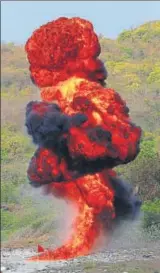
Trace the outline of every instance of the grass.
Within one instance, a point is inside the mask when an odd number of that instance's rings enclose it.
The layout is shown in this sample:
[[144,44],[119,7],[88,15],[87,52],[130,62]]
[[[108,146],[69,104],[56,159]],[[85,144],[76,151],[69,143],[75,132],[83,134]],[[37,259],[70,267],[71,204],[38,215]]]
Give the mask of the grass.
[[[30,197],[22,199],[20,204],[11,204],[8,206],[9,210],[1,210],[1,239],[3,244],[7,244],[5,243],[16,240],[21,242],[24,241],[29,243],[31,239],[29,238],[35,238],[33,239],[40,238],[45,234],[49,234],[50,232],[54,232],[56,223],[55,218],[55,211],[49,208],[49,204],[42,199],[42,204],[39,208],[35,201]],[[43,208],[44,202],[45,206]]]
[[83,267],[83,271],[80,272],[93,273],[100,273],[104,272],[109,273],[125,273],[123,272],[130,273],[160,273],[160,262],[157,258],[157,260],[132,261],[124,262],[120,262],[113,264],[98,264],[87,262]]

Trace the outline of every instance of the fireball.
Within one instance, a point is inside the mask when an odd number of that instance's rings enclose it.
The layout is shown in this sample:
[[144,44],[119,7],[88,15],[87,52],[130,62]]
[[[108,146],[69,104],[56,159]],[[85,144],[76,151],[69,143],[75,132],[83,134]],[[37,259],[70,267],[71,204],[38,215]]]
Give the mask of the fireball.
[[78,214],[73,224],[73,234],[64,245],[54,250],[40,248],[40,253],[28,260],[53,260],[68,259],[89,254],[92,250],[98,238],[105,233],[107,237],[117,219],[127,217],[134,218],[140,207],[140,201],[133,193],[132,189],[118,178],[113,168],[121,164],[126,164],[134,159],[138,155],[141,135],[141,129],[132,123],[129,116],[129,110],[125,102],[115,90],[104,87],[107,74],[105,67],[98,57],[100,53],[100,45],[92,24],[85,19],[77,18],[60,18],[46,24],[35,30],[27,42],[25,47],[30,65],[31,80],[40,88],[42,101],[33,101],[28,104],[26,110],[26,125],[29,134],[38,147],[30,162],[28,170],[28,177],[32,186],[37,187],[46,187],[48,192],[59,198],[69,201],[78,210]]

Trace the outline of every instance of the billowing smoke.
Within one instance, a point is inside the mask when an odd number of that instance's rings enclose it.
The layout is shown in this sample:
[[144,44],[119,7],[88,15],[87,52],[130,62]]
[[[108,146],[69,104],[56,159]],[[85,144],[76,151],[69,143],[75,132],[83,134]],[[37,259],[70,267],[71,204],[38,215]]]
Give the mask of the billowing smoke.
[[28,103],[26,110],[26,126],[29,134],[38,147],[30,162],[28,170],[28,177],[32,186],[37,187],[45,186],[45,194],[49,193],[72,203],[79,212],[73,224],[74,233],[64,245],[54,250],[46,250],[41,254],[30,259],[32,260],[47,260],[66,259],[88,254],[93,247],[95,241],[103,232],[111,230],[122,219],[135,219],[141,206],[141,202],[130,185],[120,180],[112,169],[121,164],[126,164],[134,159],[138,155],[141,129],[132,123],[129,117],[129,109],[119,95],[112,89],[104,88],[107,74],[103,64],[98,58],[100,51],[100,46],[96,35],[90,22],[79,18],[61,18],[49,23],[36,30],[26,44],[26,49],[29,61],[32,81],[41,88],[42,102],[34,101]]
[[26,125],[28,133],[28,134],[32,136],[33,140],[34,143],[42,147],[51,148],[57,149],[56,148],[57,144],[59,148],[60,145],[64,138],[63,135],[68,132],[70,128],[75,126],[79,126],[88,119],[87,118],[83,113],[76,114],[71,117],[64,114],[62,112],[57,104],[53,104],[45,102],[42,102],[32,101],[27,105],[26,110]]

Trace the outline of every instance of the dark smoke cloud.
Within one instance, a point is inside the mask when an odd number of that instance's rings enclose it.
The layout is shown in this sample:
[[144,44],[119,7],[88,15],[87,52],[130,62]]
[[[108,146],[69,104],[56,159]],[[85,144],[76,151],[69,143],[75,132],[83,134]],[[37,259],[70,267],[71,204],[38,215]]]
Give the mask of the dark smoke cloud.
[[[115,226],[119,226],[123,220],[131,221],[136,220],[140,213],[140,208],[142,204],[142,202],[138,196],[134,191],[133,187],[131,185],[124,181],[118,178],[113,177],[111,178],[110,176],[110,182],[115,194],[114,198],[114,202],[115,214],[116,216],[113,222]],[[107,211],[105,210],[106,211],[102,211],[98,217],[100,218],[103,224],[104,228],[106,227],[108,230],[108,222]]]
[[137,193],[134,193],[134,190],[132,186],[124,181],[118,178],[111,178],[111,180],[110,181],[112,186],[115,191],[115,198],[114,202],[116,215],[116,221],[118,222],[121,218],[126,219],[131,219],[133,220],[138,216],[142,202],[141,201],[137,195]]
[[32,136],[33,142],[38,145],[43,147],[50,148],[56,147],[61,140],[62,136],[66,133],[67,133],[70,128],[74,126],[79,126],[87,120],[87,117],[83,114],[76,114],[71,117],[68,116],[62,113],[58,105],[56,104],[52,104],[45,102],[32,101],[27,105],[26,110],[26,122],[25,124],[27,128],[28,134]]

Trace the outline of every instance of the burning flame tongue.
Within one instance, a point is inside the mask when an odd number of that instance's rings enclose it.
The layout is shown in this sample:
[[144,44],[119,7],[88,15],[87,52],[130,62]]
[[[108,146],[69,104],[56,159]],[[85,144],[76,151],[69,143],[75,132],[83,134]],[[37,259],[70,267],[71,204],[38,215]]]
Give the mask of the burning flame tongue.
[[38,245],[37,249],[38,253],[44,252],[45,251],[44,247],[43,247],[40,245]]
[[44,260],[55,260],[68,259],[76,257],[83,255],[87,255],[92,247],[93,244],[96,237],[98,236],[99,232],[99,227],[95,220],[95,216],[93,212],[88,208],[84,205],[84,206],[83,210],[81,210],[74,224],[74,233],[70,240],[67,242],[62,246],[55,250],[44,250],[43,253],[42,253],[37,256],[29,258],[29,261]]
[[[46,260],[52,260],[69,259],[88,254],[92,250],[97,238],[98,238],[101,233],[103,229],[102,223],[98,217],[99,213],[106,209],[110,215],[110,219],[114,217],[114,210],[113,205],[111,201],[108,201],[113,199],[113,194],[108,190],[103,190],[104,184],[103,187],[100,183],[100,176],[95,174],[95,177],[89,175],[84,178],[77,179],[76,183],[68,183],[64,185],[60,184],[54,185],[49,184],[50,192],[54,193],[56,191],[62,193],[62,188],[65,189],[64,195],[75,204],[78,209],[78,215],[73,224],[73,230],[74,232],[70,239],[62,246],[55,250],[46,250],[40,246],[38,248],[38,252],[43,252],[36,256],[29,258],[29,261]],[[81,191],[85,192],[85,190],[88,186],[91,192],[87,193],[82,196]],[[85,198],[90,204],[90,206],[86,203]],[[108,216],[107,221],[111,221]],[[92,187],[94,189],[92,193]],[[96,197],[97,195],[97,201]]]
[[26,44],[26,49],[30,65],[31,77],[34,83],[41,88],[42,102],[30,102],[26,109],[26,125],[29,134],[38,148],[31,160],[28,170],[28,177],[32,186],[36,187],[45,186],[45,192],[70,201],[78,210],[78,214],[73,224],[73,233],[69,240],[62,246],[54,250],[45,249],[38,245],[39,255],[29,258],[29,261],[44,260],[53,260],[68,259],[88,254],[93,248],[97,239],[104,230],[110,230],[114,221],[120,216],[129,215],[133,216],[140,207],[140,203],[132,193],[130,188],[116,177],[116,173],[111,170],[115,166],[128,163],[138,155],[141,130],[131,123],[125,103],[113,89],[107,89],[103,88],[107,73],[102,62],[97,58],[100,52],[100,46],[96,35],[90,22],[79,18],[60,18],[57,20],[49,23],[36,30]]

